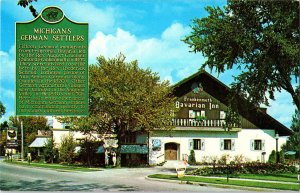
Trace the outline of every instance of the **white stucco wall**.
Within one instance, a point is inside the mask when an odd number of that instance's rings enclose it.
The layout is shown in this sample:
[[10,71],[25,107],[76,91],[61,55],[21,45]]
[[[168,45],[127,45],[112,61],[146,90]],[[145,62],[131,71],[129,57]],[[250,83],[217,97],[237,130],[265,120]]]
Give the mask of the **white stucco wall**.
[[[227,132],[197,131],[173,131],[169,132],[157,131],[151,134],[149,142],[150,144],[149,159],[150,165],[154,165],[165,161],[165,143],[175,143],[179,144],[179,159],[183,161],[183,154],[190,154],[190,148],[189,142],[193,139],[204,139],[205,147],[204,145],[204,150],[194,150],[197,163],[198,162],[202,162],[204,156],[209,157],[216,156],[219,158],[225,154],[229,154],[232,160],[236,155],[242,155],[248,159],[252,161],[262,161],[262,152],[266,152],[265,161],[267,161],[272,150],[276,149],[275,130],[249,129],[244,129],[239,132]],[[233,139],[235,143],[235,147],[234,150],[221,150],[220,145],[220,139]],[[251,140],[255,139],[264,140],[265,144],[265,150],[251,150]],[[152,139],[161,139],[161,151],[153,151],[152,146]],[[285,144],[285,138],[279,138],[279,149],[284,142]]]
[[75,140],[79,139],[83,139],[85,136],[80,132],[70,131],[66,129],[61,129],[55,130],[54,128],[53,132],[53,136],[54,142],[57,148],[58,146],[59,148],[59,144],[60,145],[63,138],[69,135],[72,135],[74,139]]

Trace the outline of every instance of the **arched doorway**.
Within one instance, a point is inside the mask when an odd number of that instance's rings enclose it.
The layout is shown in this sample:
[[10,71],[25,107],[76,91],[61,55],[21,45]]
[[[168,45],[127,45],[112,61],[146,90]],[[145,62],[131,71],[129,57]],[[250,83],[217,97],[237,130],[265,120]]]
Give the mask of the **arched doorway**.
[[179,150],[178,145],[179,147],[179,144],[173,143],[166,143],[165,146],[165,160],[178,160]]

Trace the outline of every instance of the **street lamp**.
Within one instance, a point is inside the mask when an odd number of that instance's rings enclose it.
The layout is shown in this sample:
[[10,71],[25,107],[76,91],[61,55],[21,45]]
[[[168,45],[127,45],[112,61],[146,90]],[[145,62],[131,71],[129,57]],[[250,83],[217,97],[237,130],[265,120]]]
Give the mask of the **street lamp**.
[[275,137],[276,141],[276,164],[280,163],[279,162],[279,158],[278,149],[278,144],[279,134],[277,133]]

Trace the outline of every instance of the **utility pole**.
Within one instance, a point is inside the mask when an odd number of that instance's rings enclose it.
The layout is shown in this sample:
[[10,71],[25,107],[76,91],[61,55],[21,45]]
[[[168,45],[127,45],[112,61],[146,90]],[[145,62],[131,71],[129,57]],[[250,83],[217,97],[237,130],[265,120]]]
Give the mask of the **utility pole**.
[[23,127],[23,122],[21,119],[21,160],[24,161],[24,142]]

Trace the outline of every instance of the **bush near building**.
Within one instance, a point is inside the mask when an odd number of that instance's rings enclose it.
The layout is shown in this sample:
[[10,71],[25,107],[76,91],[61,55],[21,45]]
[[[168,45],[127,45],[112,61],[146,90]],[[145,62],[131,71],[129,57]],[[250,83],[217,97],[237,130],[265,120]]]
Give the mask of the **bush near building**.
[[227,174],[229,168],[229,174],[274,174],[291,173],[295,174],[299,171],[296,167],[282,164],[267,163],[263,163],[253,162],[254,163],[237,164],[233,165],[233,164],[226,166],[226,165],[214,167],[207,167],[198,169],[190,172],[190,174],[195,175],[218,175]]
[[74,151],[77,144],[76,143],[72,135],[69,135],[64,137],[63,136],[59,150],[59,154],[60,162],[68,163],[69,164],[73,163],[76,156],[76,155]]
[[191,149],[190,154],[188,158],[188,163],[191,165],[195,165],[196,163],[195,153],[193,149],[192,151]]

